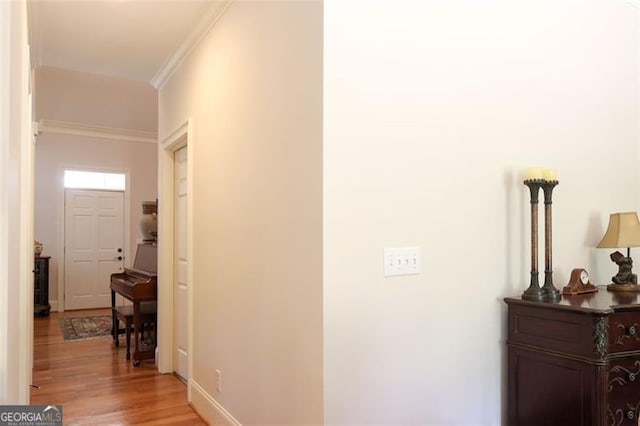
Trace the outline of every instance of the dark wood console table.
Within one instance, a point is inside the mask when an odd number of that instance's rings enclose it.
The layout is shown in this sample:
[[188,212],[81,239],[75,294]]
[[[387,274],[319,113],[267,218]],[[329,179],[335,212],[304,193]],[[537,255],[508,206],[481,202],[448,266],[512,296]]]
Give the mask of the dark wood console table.
[[599,287],[598,293],[564,297],[558,302],[542,302],[528,301],[517,298],[505,298],[508,308],[508,414],[507,425],[512,426],[635,426],[639,424],[640,408],[640,295],[633,292],[608,292],[605,287]]
[[49,303],[49,266],[50,256],[36,256],[34,259],[34,316],[45,316],[49,315],[51,307]]

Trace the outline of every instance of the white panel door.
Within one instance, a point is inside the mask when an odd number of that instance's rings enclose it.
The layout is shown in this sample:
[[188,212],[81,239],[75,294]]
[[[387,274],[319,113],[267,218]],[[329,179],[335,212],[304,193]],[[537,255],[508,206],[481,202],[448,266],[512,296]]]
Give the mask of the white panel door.
[[64,305],[65,309],[83,309],[109,307],[111,303],[110,294],[110,274],[123,271],[124,244],[123,192],[66,189],[65,194],[65,286]]
[[188,292],[187,265],[188,260],[187,237],[187,146],[175,152],[174,163],[174,174],[175,178],[174,187],[174,270],[175,322],[174,327],[175,345],[175,362],[174,369],[178,375],[187,380],[189,376],[187,361],[187,296]]

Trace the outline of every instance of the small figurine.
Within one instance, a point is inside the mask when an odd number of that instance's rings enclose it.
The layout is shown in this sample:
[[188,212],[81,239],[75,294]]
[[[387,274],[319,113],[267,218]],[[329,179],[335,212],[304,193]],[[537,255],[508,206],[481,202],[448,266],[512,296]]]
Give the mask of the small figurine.
[[40,256],[43,251],[43,244],[40,242],[36,240],[34,240],[34,256],[36,257],[40,257]]
[[618,284],[637,284],[637,275],[631,272],[633,264],[631,257],[626,257],[618,251],[610,254],[610,259],[618,265],[619,269],[618,273],[612,278],[613,283]]

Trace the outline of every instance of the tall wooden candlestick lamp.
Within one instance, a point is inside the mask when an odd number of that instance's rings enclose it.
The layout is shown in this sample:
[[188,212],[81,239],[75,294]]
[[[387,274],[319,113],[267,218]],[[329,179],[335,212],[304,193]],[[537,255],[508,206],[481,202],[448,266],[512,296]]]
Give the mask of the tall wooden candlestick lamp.
[[[525,178],[523,183],[529,188],[530,192],[531,216],[531,271],[530,284],[526,291],[522,294],[522,298],[528,300],[556,300],[560,299],[560,292],[553,286],[552,253],[552,214],[551,210],[553,189],[558,183],[556,176],[555,170],[551,169],[534,168],[530,168],[525,171]],[[543,288],[540,287],[538,277],[538,201],[540,189],[543,188],[545,209],[545,278]]]

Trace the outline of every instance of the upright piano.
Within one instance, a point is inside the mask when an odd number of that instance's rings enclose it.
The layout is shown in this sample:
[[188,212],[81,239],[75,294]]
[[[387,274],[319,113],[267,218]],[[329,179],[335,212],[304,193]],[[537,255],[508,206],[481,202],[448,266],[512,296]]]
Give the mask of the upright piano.
[[155,348],[141,350],[139,338],[140,320],[140,303],[148,301],[157,301],[157,246],[154,244],[139,244],[137,248],[134,264],[132,268],[125,268],[123,273],[112,273],[110,282],[113,326],[113,332],[117,334],[118,328],[115,307],[116,292],[121,295],[133,303],[134,317],[134,338],[135,344],[132,362],[134,366],[138,366],[142,360],[151,359],[155,358]]

